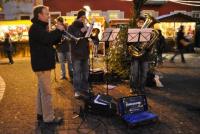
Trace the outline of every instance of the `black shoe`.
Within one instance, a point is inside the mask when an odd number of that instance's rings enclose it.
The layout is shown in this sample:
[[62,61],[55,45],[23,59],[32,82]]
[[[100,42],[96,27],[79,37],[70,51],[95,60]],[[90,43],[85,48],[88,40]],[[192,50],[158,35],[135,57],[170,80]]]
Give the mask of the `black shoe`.
[[9,64],[14,64],[14,62],[9,62]]
[[48,124],[51,125],[51,124],[54,125],[58,125],[62,123],[63,122],[63,118],[61,117],[55,117],[52,121],[48,122],[43,122],[48,125]]
[[138,95],[145,95],[146,94],[145,90],[139,90]]
[[43,116],[39,114],[37,114],[37,120],[39,121],[43,121]]

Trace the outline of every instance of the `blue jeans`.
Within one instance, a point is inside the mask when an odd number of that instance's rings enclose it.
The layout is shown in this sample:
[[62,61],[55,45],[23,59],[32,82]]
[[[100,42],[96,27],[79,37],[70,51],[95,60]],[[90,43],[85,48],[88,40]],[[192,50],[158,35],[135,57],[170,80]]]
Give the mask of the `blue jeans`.
[[88,59],[83,59],[85,60],[72,60],[73,68],[73,84],[75,91],[87,91],[89,87],[88,78],[89,74],[89,70]]
[[73,70],[72,65],[70,52],[64,52],[66,53],[60,52],[56,53],[58,54],[58,59],[61,65],[61,76],[62,78],[66,77],[66,76],[65,62],[67,61],[68,65],[68,69],[70,78],[72,78],[73,74]]
[[143,90],[143,92],[145,87],[147,75],[148,69],[148,62],[146,61],[142,61],[135,59],[137,60],[132,60],[131,64],[130,73],[130,85],[133,90]]

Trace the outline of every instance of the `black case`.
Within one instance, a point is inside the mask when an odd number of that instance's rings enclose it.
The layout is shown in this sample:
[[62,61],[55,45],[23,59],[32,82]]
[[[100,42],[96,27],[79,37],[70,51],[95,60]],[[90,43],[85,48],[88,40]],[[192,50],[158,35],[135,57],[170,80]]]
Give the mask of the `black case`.
[[88,113],[92,113],[92,114],[104,116],[108,117],[111,116],[116,115],[117,107],[115,103],[114,102],[113,103],[111,98],[111,100],[107,105],[98,104],[94,102],[94,101],[97,96],[94,96],[94,97],[90,99],[90,100],[85,103],[85,108]]
[[89,81],[95,83],[103,83],[104,81],[104,71],[103,70],[95,71],[91,71],[90,69],[89,77]]

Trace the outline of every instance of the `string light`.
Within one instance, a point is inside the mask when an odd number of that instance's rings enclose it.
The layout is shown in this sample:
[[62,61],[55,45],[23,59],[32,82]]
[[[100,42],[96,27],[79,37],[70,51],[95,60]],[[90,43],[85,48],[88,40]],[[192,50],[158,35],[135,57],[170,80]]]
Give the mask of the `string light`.
[[[191,6],[200,6],[200,2],[198,1],[189,1],[175,0],[169,0],[169,1],[180,4]],[[194,4],[195,3],[197,4]]]

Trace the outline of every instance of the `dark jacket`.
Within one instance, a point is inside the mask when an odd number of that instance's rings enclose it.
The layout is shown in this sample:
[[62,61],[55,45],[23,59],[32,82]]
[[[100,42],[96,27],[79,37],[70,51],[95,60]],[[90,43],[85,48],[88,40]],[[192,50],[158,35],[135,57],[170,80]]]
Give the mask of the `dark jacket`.
[[184,32],[180,31],[178,32],[177,33],[176,42],[178,50],[179,49],[184,49],[184,47],[181,43],[180,40],[185,39],[183,40],[187,40],[184,36]]
[[96,36],[91,36],[92,42],[93,40],[94,45],[99,45],[99,40],[98,35]]
[[53,45],[58,43],[61,39],[62,35],[62,32],[61,31],[57,29],[53,31],[49,32],[48,31],[48,23],[40,21],[41,20],[36,19],[32,19],[32,26],[30,27],[29,34],[29,41],[31,58],[31,62],[32,68],[34,72],[50,70],[55,68],[55,50],[53,47]]
[[[88,39],[81,39],[81,41],[80,39],[76,45],[76,42],[73,40],[71,40],[71,54],[72,60],[77,60],[88,59],[89,57],[89,43]],[[84,37],[86,33],[82,33],[81,31],[81,27],[82,29],[84,26],[82,22],[76,20],[76,21],[73,22],[71,26],[69,26],[68,31],[68,32],[76,37]]]
[[70,46],[70,41],[66,39],[65,39],[61,41],[56,47],[57,52],[64,53],[69,52],[69,46],[70,48],[69,44]]
[[[60,42],[56,45],[56,48],[57,52],[64,53],[69,52],[70,48],[70,40],[66,38],[63,37]],[[66,25],[65,27],[66,31],[68,29]]]
[[5,38],[5,41],[3,43],[3,47],[5,52],[12,52],[12,45],[10,41],[9,42],[9,38]]

